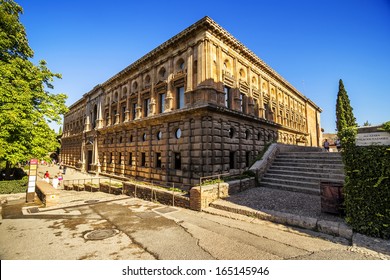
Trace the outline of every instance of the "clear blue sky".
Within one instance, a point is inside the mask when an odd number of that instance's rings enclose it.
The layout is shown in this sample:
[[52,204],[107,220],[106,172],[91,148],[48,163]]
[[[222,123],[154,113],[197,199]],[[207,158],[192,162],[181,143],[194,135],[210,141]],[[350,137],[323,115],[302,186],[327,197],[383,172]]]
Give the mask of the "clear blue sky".
[[30,45],[35,52],[34,61],[45,59],[50,70],[62,74],[62,80],[56,80],[54,84],[56,93],[62,92],[69,95],[67,105],[71,105],[98,84],[103,82],[156,47],[203,17],[207,15],[229,32],[322,109],[321,120],[325,132],[335,132],[335,107],[339,78],[343,80],[359,125],[367,121],[374,125],[390,120],[390,0],[311,0],[203,1],[123,1],[118,0],[104,1],[81,0],[67,1],[37,0],[15,0],[25,9],[20,21],[25,25]]

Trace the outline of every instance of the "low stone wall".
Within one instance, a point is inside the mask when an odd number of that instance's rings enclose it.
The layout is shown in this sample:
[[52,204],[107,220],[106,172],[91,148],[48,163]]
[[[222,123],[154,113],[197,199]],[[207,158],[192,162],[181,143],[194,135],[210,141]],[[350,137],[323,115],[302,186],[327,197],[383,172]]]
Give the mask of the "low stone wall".
[[201,211],[209,206],[212,202],[218,199],[227,197],[231,194],[233,194],[255,187],[256,183],[255,178],[249,178],[245,179],[232,181],[216,184],[203,186],[199,186],[191,188],[190,193],[190,209],[198,211]]
[[176,206],[184,208],[190,208],[190,198],[186,196],[178,194],[177,192],[173,192],[168,190],[161,189],[154,187],[145,185],[137,184],[130,182],[123,182],[123,194],[142,199],[151,201],[155,201],[165,205]]
[[59,200],[59,191],[53,187],[48,183],[44,181],[37,181],[35,191],[37,195],[42,202],[46,207],[52,206],[56,206],[58,204]]
[[191,188],[190,193],[190,209],[194,210],[199,211],[207,207],[214,201],[220,198],[228,197],[229,191],[229,185],[226,183],[221,183],[217,184],[202,186],[198,186]]
[[229,195],[238,193],[252,188],[256,187],[256,182],[255,178],[246,178],[246,179],[231,181],[227,182],[229,186],[228,193]]

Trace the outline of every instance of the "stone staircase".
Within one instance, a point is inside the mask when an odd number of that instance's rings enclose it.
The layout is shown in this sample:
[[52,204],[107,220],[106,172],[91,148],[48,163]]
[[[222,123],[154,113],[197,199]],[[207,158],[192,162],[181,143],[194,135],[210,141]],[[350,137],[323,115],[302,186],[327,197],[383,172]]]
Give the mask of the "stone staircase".
[[329,181],[344,182],[344,175],[342,159],[340,153],[333,153],[320,151],[316,149],[305,148],[300,151],[294,150],[296,151],[288,152],[284,151],[279,153],[261,180],[260,185],[262,187],[278,189],[318,195],[320,194],[320,181]]

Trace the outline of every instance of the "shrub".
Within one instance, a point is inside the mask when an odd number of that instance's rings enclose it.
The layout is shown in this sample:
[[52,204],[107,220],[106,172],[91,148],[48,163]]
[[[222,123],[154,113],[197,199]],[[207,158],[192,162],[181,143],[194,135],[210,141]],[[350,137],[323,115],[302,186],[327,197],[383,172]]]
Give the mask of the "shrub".
[[346,216],[346,220],[352,227],[356,231],[367,235],[389,239],[390,237],[390,150],[388,146],[373,146],[361,147],[355,146],[355,134],[352,129],[341,132],[343,137],[342,142],[344,147],[343,156],[345,167],[346,178],[344,188]]
[[0,194],[7,194],[18,193],[22,193],[27,191],[27,187],[28,177],[26,176],[19,180],[16,180],[0,181]]

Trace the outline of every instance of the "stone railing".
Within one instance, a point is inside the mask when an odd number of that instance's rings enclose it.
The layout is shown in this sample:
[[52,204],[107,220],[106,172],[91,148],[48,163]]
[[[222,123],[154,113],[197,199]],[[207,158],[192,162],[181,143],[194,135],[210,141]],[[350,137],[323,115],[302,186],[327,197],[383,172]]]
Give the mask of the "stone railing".
[[279,152],[279,148],[277,143],[274,143],[270,145],[270,146],[264,154],[262,158],[254,163],[251,167],[250,170],[254,172],[256,175],[256,179],[259,184],[261,180],[264,175],[272,164]]

